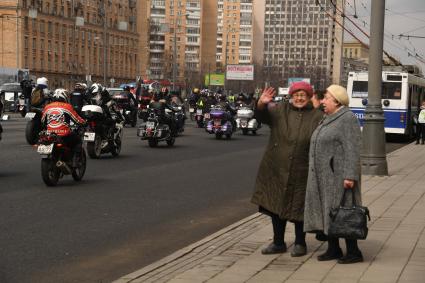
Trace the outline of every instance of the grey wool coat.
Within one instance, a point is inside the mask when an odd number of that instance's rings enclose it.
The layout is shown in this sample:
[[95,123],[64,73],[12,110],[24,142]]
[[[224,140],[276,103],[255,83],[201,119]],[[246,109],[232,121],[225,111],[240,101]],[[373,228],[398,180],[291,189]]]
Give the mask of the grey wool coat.
[[308,155],[310,139],[311,135],[323,116],[323,112],[312,107],[311,103],[301,110],[286,102],[277,104],[269,104],[266,110],[256,112],[258,119],[264,123],[269,124],[271,131],[269,141],[258,171],[255,188],[251,201],[260,206],[260,211],[270,215],[270,212],[279,216],[280,218],[292,221],[302,221],[304,209],[305,193],[308,171]]
[[[304,231],[309,232],[322,231],[327,234],[330,220],[329,213],[330,209],[339,206],[345,189],[343,186],[344,179],[348,179],[355,180],[355,189],[354,187],[355,202],[360,205],[361,201],[360,187],[361,181],[360,151],[361,143],[361,133],[358,121],[354,114],[348,108],[344,107],[337,112],[325,117],[321,123],[316,129],[311,137],[310,150],[308,179],[306,193],[304,219]],[[351,193],[348,193],[345,200],[347,204],[352,202]]]

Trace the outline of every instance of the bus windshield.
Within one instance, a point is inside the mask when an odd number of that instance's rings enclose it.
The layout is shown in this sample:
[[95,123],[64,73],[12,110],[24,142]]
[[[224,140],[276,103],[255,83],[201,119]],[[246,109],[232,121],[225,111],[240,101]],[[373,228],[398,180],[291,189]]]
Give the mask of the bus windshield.
[[[383,82],[382,87],[382,99],[401,99],[401,82]],[[353,81],[352,99],[353,98],[367,98],[368,96],[368,81]]]

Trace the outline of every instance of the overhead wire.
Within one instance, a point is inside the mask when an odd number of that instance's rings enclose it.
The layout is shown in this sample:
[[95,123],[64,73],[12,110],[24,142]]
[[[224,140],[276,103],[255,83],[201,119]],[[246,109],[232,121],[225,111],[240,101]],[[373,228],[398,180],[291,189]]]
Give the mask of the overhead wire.
[[[397,47],[396,42],[392,42],[387,40],[386,42],[394,47],[395,47],[405,52],[407,52],[408,57],[414,57],[420,62],[425,64],[425,62],[423,56],[422,56],[416,52],[415,48],[412,43],[408,40],[409,44],[415,49],[413,51],[404,45],[400,43],[399,42]],[[334,6],[340,12],[342,16],[349,20],[364,34],[366,35],[366,34],[358,25],[354,24],[352,20],[342,11],[338,8],[335,5],[332,0],[331,2]],[[394,37],[396,37],[396,35],[390,33],[390,35],[384,32],[384,36],[391,37],[391,40],[394,41]],[[367,11],[365,12],[369,12],[366,6],[362,1],[361,3],[362,7]],[[370,26],[366,21],[362,21],[365,26],[368,25]],[[347,1],[348,5],[352,8],[354,7]],[[369,35],[366,36],[369,38]],[[384,52],[385,54],[385,49]]]

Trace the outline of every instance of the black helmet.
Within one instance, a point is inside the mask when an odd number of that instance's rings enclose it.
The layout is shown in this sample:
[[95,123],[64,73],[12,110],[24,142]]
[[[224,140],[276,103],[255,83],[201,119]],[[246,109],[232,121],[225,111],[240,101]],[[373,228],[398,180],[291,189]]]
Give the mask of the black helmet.
[[126,85],[127,86],[124,86],[123,90],[126,91],[130,91],[130,86]]

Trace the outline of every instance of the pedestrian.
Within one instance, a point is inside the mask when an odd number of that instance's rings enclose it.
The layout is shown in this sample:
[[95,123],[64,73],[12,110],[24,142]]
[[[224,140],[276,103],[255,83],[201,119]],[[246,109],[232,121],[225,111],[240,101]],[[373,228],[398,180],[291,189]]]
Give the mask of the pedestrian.
[[323,110],[322,103],[321,105],[321,100],[323,100],[325,91],[321,90],[315,90],[313,94],[312,99],[313,106],[314,108],[318,108],[322,110]]
[[259,211],[271,217],[274,235],[272,243],[262,250],[263,254],[285,253],[287,249],[284,239],[284,235],[287,221],[293,222],[295,226],[295,244],[290,256],[301,256],[307,254],[307,249],[303,230],[304,206],[306,184],[308,173],[308,156],[310,137],[322,118],[323,113],[312,106],[311,99],[313,91],[311,85],[305,82],[298,82],[291,85],[289,92],[292,98],[291,102],[285,101],[277,104],[272,101],[277,92],[271,87],[265,89],[257,103],[256,116],[260,121],[269,125],[271,130],[269,141],[258,171],[254,193],[251,201],[259,206]]
[[425,100],[423,100],[420,109],[421,109],[417,118],[416,133],[416,144],[419,144],[419,141],[422,145],[424,144],[425,136]]
[[[327,235],[330,221],[329,211],[339,206],[345,190],[354,190],[354,200],[356,204],[361,205],[361,196],[360,192],[361,176],[360,156],[361,138],[360,126],[356,117],[348,108],[349,100],[346,89],[337,85],[332,85],[327,88],[322,104],[324,108],[325,116],[323,120],[313,133],[310,144],[309,170],[305,202],[304,227],[304,232],[322,232]],[[344,264],[364,261],[356,240],[345,239],[347,252],[344,257],[339,244],[339,238],[328,237],[328,246],[326,252],[318,256],[319,261],[338,259],[338,263]],[[352,203],[351,194],[347,194],[346,203]]]
[[30,110],[30,102],[32,90],[33,90],[32,81],[31,79],[25,79],[21,81],[20,84],[24,98],[25,108],[26,112],[29,112]]

